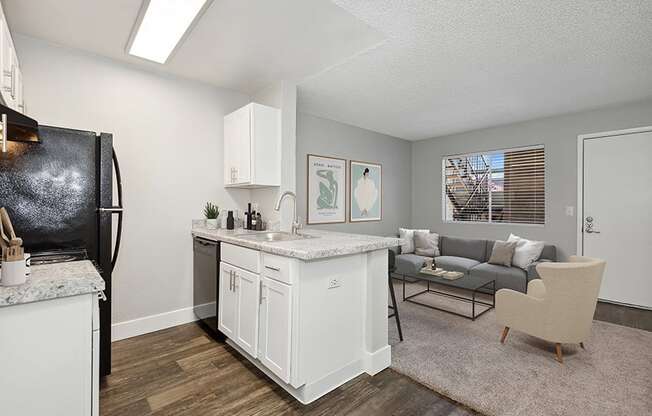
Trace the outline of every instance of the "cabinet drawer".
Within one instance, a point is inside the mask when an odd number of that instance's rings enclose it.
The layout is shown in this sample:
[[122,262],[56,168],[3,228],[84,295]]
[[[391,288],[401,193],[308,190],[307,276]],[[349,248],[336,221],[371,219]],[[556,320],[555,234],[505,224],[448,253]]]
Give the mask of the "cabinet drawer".
[[263,253],[262,258],[262,275],[268,278],[291,285],[292,283],[292,275],[290,271],[291,267],[291,260],[290,258]]
[[226,243],[222,243],[221,248],[221,259],[222,261],[249,271],[256,273],[260,273],[260,253],[259,251]]

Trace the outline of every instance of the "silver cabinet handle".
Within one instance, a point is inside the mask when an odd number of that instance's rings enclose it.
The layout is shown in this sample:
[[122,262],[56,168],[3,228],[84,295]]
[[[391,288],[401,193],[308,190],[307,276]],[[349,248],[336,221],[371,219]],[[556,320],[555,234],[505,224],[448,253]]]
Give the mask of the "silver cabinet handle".
[[265,298],[263,295],[263,287],[264,289],[263,281],[261,280],[259,285],[260,291],[259,304],[263,304],[262,303]]
[[234,275],[233,271],[230,271],[230,291],[234,291]]
[[267,269],[272,270],[278,272],[280,271],[280,268],[269,266],[267,265],[263,266]]

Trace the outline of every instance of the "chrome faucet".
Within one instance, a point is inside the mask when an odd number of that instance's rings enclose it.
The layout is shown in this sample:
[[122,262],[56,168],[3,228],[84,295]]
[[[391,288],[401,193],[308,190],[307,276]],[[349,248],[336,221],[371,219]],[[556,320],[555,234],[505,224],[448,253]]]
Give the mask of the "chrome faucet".
[[302,228],[302,226],[298,219],[297,214],[297,210],[296,206],[297,202],[296,194],[291,191],[286,191],[281,194],[276,203],[275,208],[274,206],[275,211],[280,211],[282,200],[287,196],[291,196],[293,199],[293,220],[291,228],[291,234],[295,235],[298,234],[298,230]]

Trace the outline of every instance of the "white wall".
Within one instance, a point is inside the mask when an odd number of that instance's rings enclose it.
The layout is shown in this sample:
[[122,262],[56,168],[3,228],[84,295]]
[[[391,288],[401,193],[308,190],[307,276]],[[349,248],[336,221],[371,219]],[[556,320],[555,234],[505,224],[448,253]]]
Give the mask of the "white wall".
[[203,204],[210,199],[225,208],[242,208],[250,196],[246,190],[226,190],[223,185],[223,116],[248,102],[249,98],[241,94],[194,82],[142,71],[110,60],[51,45],[38,40],[16,35],[14,39],[23,70],[28,113],[42,124],[113,133],[115,148],[120,161],[123,178],[125,212],[123,240],[119,259],[113,275],[113,322],[117,323],[192,307],[192,247],[190,233],[191,218],[201,218]]
[[292,206],[290,200],[286,199],[281,208],[281,215],[273,210],[279,195],[287,189],[296,193],[296,171],[295,167],[296,151],[297,88],[295,83],[288,81],[280,81],[254,94],[252,101],[265,105],[280,109],[281,113],[281,183],[280,187],[256,189],[251,191],[252,202],[258,203],[263,216],[268,223],[280,225],[280,229],[286,231],[290,230],[292,219]]

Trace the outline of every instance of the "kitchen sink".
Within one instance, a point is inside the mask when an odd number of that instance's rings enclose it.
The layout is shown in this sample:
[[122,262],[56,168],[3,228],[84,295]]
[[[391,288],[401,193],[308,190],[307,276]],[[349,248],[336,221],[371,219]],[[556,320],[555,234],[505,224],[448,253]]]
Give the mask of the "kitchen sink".
[[259,232],[261,233],[256,233],[240,234],[236,236],[241,238],[256,241],[269,242],[290,241],[306,239],[317,238],[317,237],[305,234],[293,234],[286,232]]

